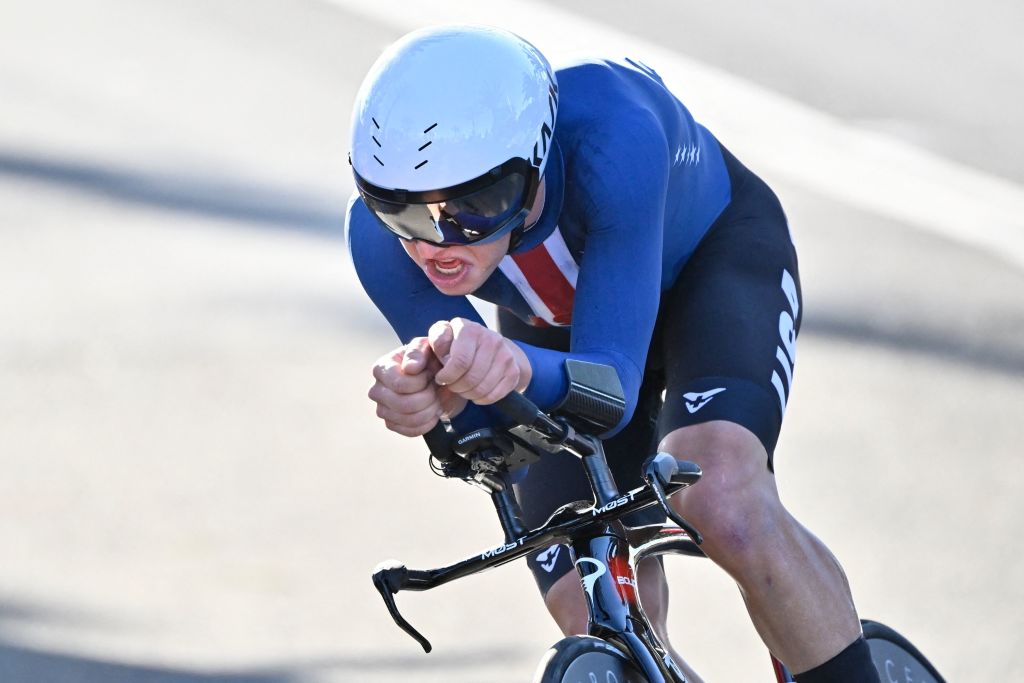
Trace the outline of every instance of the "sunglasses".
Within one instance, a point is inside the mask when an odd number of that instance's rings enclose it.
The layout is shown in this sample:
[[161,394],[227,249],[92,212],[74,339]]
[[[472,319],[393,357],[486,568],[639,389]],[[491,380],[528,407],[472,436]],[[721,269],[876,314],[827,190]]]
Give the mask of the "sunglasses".
[[389,231],[406,240],[421,240],[441,245],[473,245],[495,239],[523,225],[529,212],[539,184],[538,170],[525,159],[514,158],[472,180],[444,190],[430,191],[390,190],[374,185],[354,172],[357,187],[367,207]]

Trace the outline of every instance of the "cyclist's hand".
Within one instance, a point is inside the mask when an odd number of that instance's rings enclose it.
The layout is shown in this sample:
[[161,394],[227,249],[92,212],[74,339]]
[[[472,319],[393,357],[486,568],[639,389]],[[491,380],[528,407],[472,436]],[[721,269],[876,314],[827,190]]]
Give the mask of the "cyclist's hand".
[[441,367],[426,338],[421,337],[382,356],[375,364],[373,370],[374,383],[367,394],[377,405],[377,415],[384,420],[388,429],[407,436],[418,436],[426,433],[434,427],[442,414],[453,415],[458,413],[465,404],[464,400],[439,386],[433,381],[436,373]]
[[477,323],[460,318],[449,321],[439,321],[432,326],[428,334],[432,350],[443,366],[434,376],[434,381],[457,395],[481,405],[493,404],[514,390],[523,390],[529,383],[532,373],[532,369],[525,354],[517,345],[500,334]]

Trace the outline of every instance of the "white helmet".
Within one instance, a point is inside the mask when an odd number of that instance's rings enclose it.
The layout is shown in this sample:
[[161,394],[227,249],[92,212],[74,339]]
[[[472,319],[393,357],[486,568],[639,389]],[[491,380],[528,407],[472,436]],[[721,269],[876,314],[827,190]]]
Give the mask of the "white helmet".
[[402,237],[447,244],[475,244],[523,227],[551,149],[558,101],[557,83],[548,62],[534,46],[508,31],[482,26],[437,26],[410,33],[388,48],[371,68],[357,95],[352,118],[351,160],[358,189],[367,205],[389,229]]

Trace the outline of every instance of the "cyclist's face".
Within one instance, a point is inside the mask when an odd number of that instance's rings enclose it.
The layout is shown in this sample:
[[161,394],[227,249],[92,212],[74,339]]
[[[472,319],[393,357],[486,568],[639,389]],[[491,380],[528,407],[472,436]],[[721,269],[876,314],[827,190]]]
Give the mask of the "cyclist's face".
[[[465,295],[476,291],[492,274],[508,251],[511,235],[509,234],[494,241],[479,245],[457,246],[441,246],[419,240],[401,240],[403,248],[424,272],[438,290],[447,295]],[[529,215],[525,221],[528,226],[539,220],[544,206],[546,185],[543,181],[539,188]],[[440,219],[444,204],[428,204],[429,210],[436,220]]]
[[465,246],[441,246],[418,240],[413,241],[401,240],[402,246],[410,257],[423,271],[437,289],[443,293],[452,296],[469,294],[479,288],[496,269],[508,250],[511,234],[506,234],[500,238],[484,244]]

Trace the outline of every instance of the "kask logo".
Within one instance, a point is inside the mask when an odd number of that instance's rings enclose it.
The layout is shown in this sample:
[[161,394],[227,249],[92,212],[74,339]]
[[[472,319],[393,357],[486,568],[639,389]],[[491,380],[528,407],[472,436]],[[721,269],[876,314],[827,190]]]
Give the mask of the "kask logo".
[[553,134],[553,129],[555,125],[557,105],[558,101],[558,88],[553,82],[549,84],[548,95],[548,102],[550,122],[543,123],[541,128],[538,142],[534,144],[532,164],[536,167],[540,166],[548,152],[549,145],[548,143]]

